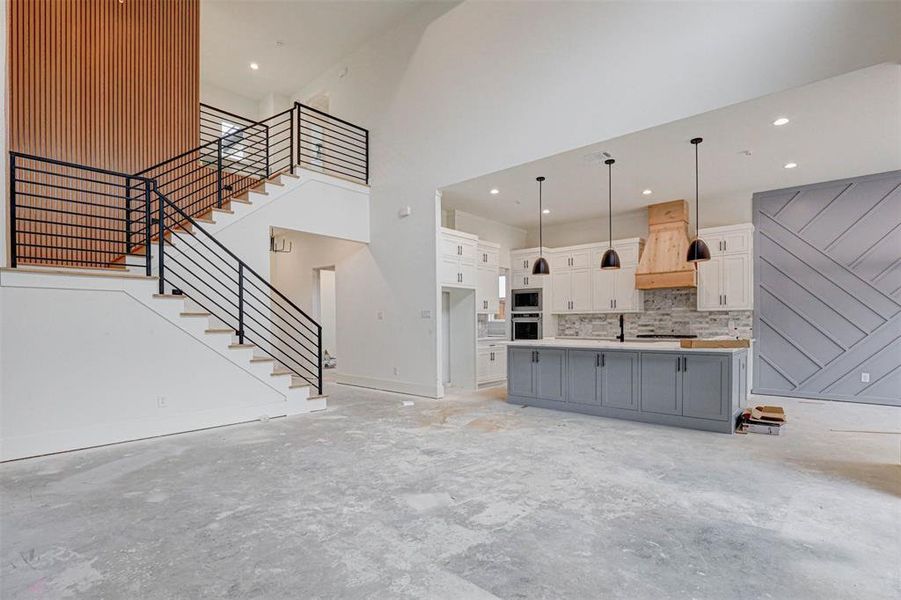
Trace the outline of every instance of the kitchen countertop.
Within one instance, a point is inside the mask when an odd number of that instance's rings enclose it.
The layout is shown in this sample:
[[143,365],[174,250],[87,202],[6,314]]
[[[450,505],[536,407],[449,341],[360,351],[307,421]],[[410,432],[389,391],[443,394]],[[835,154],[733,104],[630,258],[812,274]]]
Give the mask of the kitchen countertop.
[[679,340],[649,341],[627,340],[623,343],[616,340],[565,338],[545,338],[541,340],[526,340],[506,342],[509,346],[558,348],[596,350],[596,349],[662,351],[696,352],[705,353],[733,353],[748,350],[744,348],[682,348]]

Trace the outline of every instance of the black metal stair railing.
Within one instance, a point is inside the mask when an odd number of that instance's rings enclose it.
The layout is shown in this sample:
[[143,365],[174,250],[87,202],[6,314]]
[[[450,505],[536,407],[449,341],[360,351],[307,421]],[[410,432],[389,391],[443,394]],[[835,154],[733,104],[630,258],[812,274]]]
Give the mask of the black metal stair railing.
[[239,343],[249,342],[322,393],[322,327],[204,229],[197,220],[215,208],[222,208],[231,198],[282,172],[295,172],[295,166],[369,184],[369,130],[297,102],[289,109],[258,122],[206,105],[201,105],[201,145],[135,174],[129,174],[15,152],[9,154],[10,266],[29,264],[123,269],[138,267],[147,275],[158,274],[160,293],[179,290],[236,332]]
[[317,170],[365,184],[369,182],[369,131],[364,128],[314,108],[295,102],[297,129],[298,163],[301,167]]
[[14,268],[20,265],[52,265],[83,268],[114,268],[143,267],[146,275],[151,275],[149,246],[152,234],[149,213],[153,181],[145,177],[10,151],[9,178],[10,265]]
[[239,344],[249,343],[322,393],[322,326],[312,318],[209,233],[185,211],[155,189],[153,194],[157,196],[156,231],[157,274],[159,278],[159,293],[164,294],[167,287],[187,296],[235,332]]

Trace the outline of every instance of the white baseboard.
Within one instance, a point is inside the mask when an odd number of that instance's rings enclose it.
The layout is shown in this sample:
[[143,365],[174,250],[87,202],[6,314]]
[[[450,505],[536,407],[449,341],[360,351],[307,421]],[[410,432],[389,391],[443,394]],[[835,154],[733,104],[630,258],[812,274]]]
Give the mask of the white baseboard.
[[167,417],[152,419],[145,418],[121,420],[114,423],[105,422],[92,427],[81,427],[65,430],[45,431],[31,435],[10,437],[0,440],[0,462],[112,444],[247,422],[257,420],[264,416],[270,418],[285,416],[287,407],[285,401],[256,405],[225,407],[177,414]]
[[380,390],[437,399],[443,397],[443,390],[439,389],[437,384],[432,386],[413,382],[394,380],[389,380],[349,374],[338,372],[336,375],[336,382],[340,384],[349,385]]

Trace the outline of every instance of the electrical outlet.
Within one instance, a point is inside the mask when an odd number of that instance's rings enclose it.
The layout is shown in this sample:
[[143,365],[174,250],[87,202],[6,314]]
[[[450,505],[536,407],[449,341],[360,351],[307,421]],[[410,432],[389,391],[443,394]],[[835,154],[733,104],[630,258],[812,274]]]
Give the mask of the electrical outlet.
[[421,318],[424,319],[430,319],[431,317],[431,311],[429,310],[422,310],[421,313]]
[[393,373],[395,376],[399,375],[399,371],[397,367],[394,367],[393,369]]
[[158,396],[157,398],[157,402],[158,408],[165,408],[168,406],[166,397],[162,396]]
[[862,372],[861,375],[861,382],[865,383],[869,383],[870,381],[870,373],[866,372]]

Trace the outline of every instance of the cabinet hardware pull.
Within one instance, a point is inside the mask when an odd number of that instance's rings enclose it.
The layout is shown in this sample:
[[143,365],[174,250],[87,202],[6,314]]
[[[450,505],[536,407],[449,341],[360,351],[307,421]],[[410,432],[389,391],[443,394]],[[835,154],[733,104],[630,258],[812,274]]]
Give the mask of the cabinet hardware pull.
[[677,357],[676,366],[676,372],[680,372],[681,370],[681,357]]
[[726,305],[727,303],[727,296],[725,293],[723,296],[723,304]]
[[605,354],[601,354],[601,367],[606,367],[606,363]]
[[596,367],[600,367],[600,354],[596,355]]
[[727,243],[725,239],[723,242],[723,251],[726,251],[727,249]]
[[682,367],[683,372],[687,372],[687,358],[688,357],[684,356],[682,358],[683,369]]
[[536,351],[536,363],[540,362],[540,352],[538,351]]

